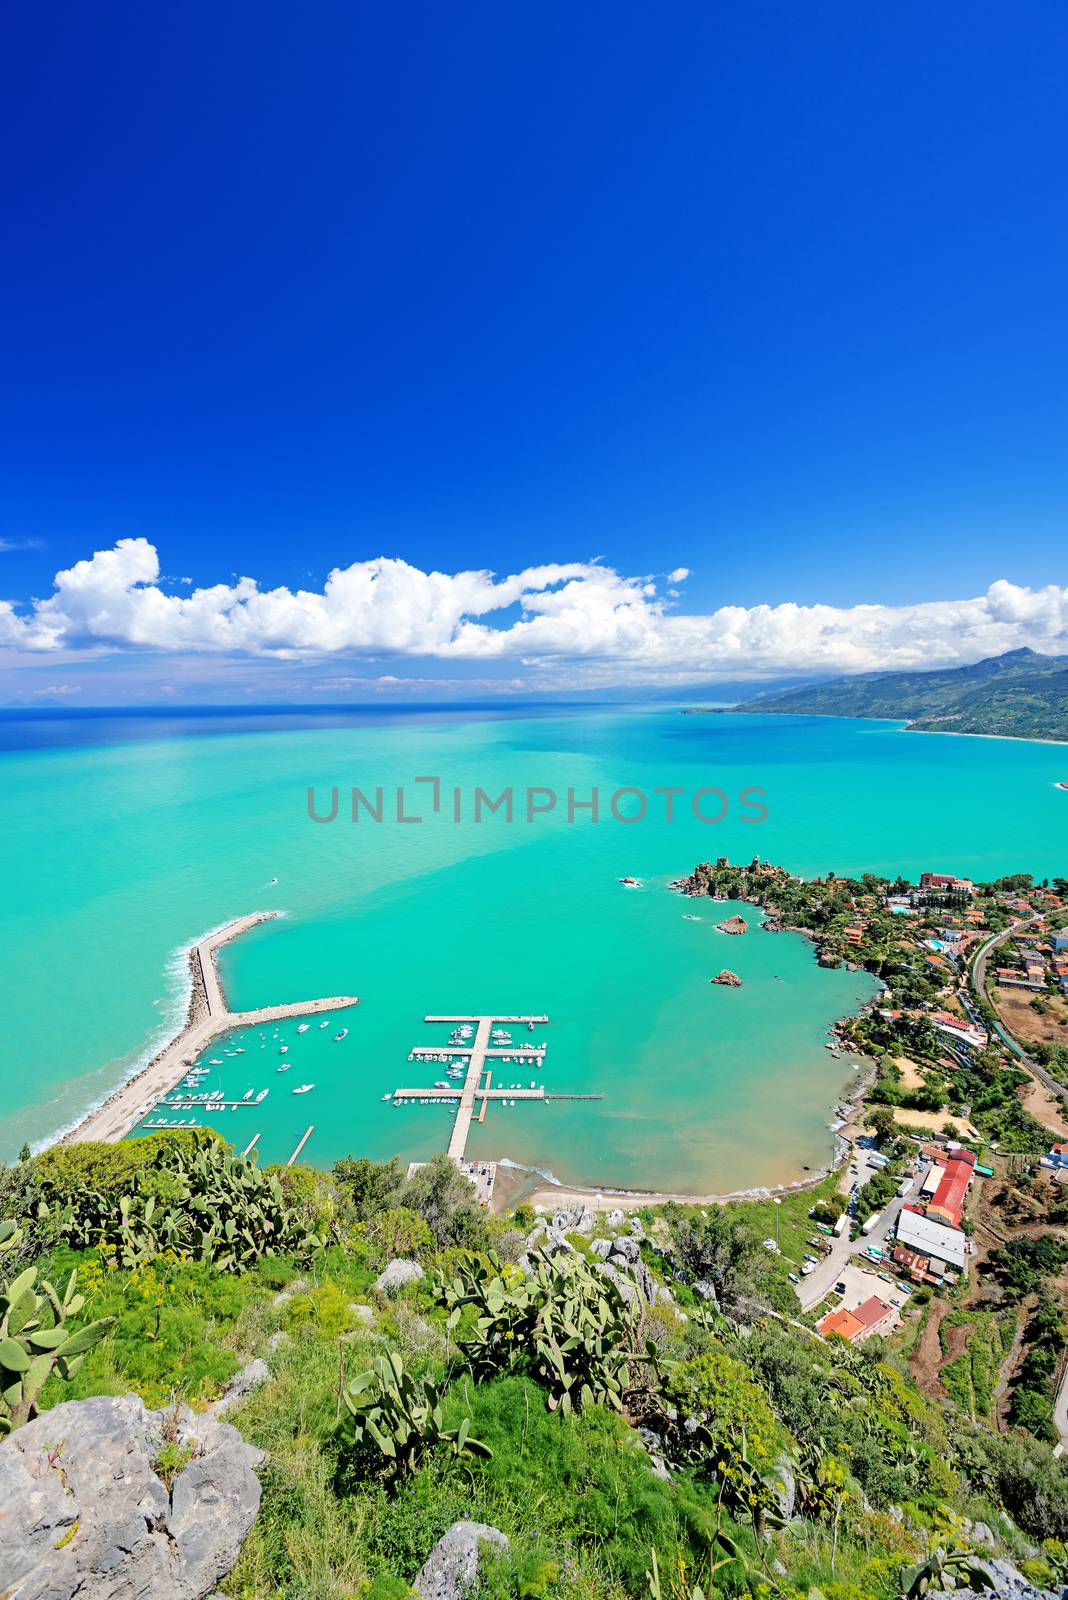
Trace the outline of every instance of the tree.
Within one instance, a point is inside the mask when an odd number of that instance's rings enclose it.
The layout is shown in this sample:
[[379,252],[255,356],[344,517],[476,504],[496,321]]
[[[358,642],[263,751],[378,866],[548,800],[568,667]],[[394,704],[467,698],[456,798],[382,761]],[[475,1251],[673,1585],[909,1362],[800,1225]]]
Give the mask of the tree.
[[400,1204],[419,1213],[425,1220],[439,1248],[456,1245],[477,1249],[485,1244],[485,1229],[480,1209],[470,1182],[448,1155],[438,1154],[415,1171],[404,1186],[400,1198]]
[[405,1181],[404,1169],[397,1156],[382,1164],[363,1158],[354,1159],[350,1156],[336,1162],[332,1170],[334,1180],[349,1206],[354,1220],[366,1222],[395,1204]]
[[873,1131],[878,1145],[884,1145],[893,1142],[897,1135],[897,1123],[892,1109],[884,1105],[876,1105],[869,1111],[864,1124]]

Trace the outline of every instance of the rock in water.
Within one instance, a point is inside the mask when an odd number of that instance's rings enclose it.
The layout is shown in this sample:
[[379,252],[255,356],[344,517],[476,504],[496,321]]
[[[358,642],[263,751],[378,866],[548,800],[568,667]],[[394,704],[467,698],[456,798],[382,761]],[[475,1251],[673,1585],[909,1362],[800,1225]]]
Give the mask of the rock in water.
[[376,1280],[375,1288],[385,1293],[391,1294],[396,1292],[407,1284],[421,1280],[424,1276],[424,1270],[418,1263],[399,1258],[391,1260]]
[[[149,1412],[136,1394],[64,1402],[17,1430],[0,1444],[0,1565],[5,1597],[69,1600],[202,1600],[231,1569],[259,1508],[260,1486],[254,1471],[264,1453],[243,1441],[235,1428],[186,1409]],[[168,1488],[156,1472],[156,1462],[168,1440],[189,1457]]]
[[740,935],[748,932],[748,925],[744,917],[739,914],[735,914],[716,924],[717,930],[730,935]]
[[509,1547],[507,1536],[493,1526],[465,1520],[454,1523],[437,1542],[412,1583],[412,1588],[421,1600],[458,1600],[477,1583],[481,1544],[490,1544],[505,1550]]
[[742,986],[742,981],[739,976],[727,969],[722,969],[710,982],[717,985],[740,987]]

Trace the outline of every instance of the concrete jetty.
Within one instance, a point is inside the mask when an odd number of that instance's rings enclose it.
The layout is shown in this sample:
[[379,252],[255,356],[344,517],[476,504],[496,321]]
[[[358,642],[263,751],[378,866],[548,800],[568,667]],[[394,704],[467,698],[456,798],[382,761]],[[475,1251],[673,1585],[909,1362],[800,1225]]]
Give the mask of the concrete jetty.
[[66,1143],[94,1140],[114,1143],[122,1139],[161,1098],[174,1089],[207,1044],[217,1036],[240,1027],[261,1025],[295,1017],[351,1008],[360,1003],[356,996],[338,996],[233,1012],[228,1009],[215,960],[216,952],[224,945],[260,923],[277,917],[280,913],[270,910],[241,917],[195,943],[189,951],[191,991],[186,1023],[176,1037],[166,1044],[146,1067],[112,1093],[104,1102],[62,1139]]
[[[394,1103],[409,1101],[438,1101],[458,1105],[446,1153],[462,1168],[466,1168],[465,1155],[467,1141],[477,1102],[479,1106],[478,1122],[484,1122],[487,1103],[492,1100],[541,1100],[564,1097],[546,1095],[543,1088],[491,1088],[492,1076],[486,1066],[487,1060],[508,1059],[519,1065],[542,1062],[545,1054],[544,1045],[515,1045],[491,1046],[492,1029],[507,1024],[546,1025],[549,1020],[548,1015],[426,1015],[423,1022],[430,1024],[475,1025],[473,1044],[417,1045],[411,1053],[413,1058],[432,1061],[442,1056],[469,1057],[463,1084],[446,1088],[397,1088],[392,1097]],[[571,1096],[566,1098],[602,1098],[598,1096]],[[487,1082],[482,1086],[483,1074]]]

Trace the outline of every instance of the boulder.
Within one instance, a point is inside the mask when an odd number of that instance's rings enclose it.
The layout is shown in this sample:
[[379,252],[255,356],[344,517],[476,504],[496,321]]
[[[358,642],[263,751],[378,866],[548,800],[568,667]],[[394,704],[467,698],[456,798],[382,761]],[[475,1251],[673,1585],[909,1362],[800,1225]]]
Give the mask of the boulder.
[[702,1300],[710,1303],[718,1309],[718,1295],[714,1284],[710,1280],[702,1279],[694,1282],[692,1287],[695,1294]]
[[634,1265],[640,1260],[640,1249],[638,1241],[634,1238],[629,1236],[624,1236],[611,1241],[611,1249],[609,1258],[618,1257],[627,1264]]
[[742,987],[742,981],[738,975],[727,969],[723,969],[709,981],[714,985],[737,987]]
[[718,931],[737,936],[748,932],[748,925],[744,917],[739,914],[734,914],[716,925]]
[[616,1208],[607,1213],[605,1220],[607,1226],[611,1228],[617,1228],[622,1226],[625,1221],[625,1213],[620,1209]]
[[401,1258],[397,1258],[389,1262],[375,1282],[375,1288],[386,1294],[394,1294],[407,1285],[422,1280],[425,1275],[423,1269],[418,1263]]
[[231,1378],[222,1396],[207,1409],[215,1415],[222,1414],[263,1384],[269,1380],[270,1372],[266,1362],[261,1358],[256,1358]]
[[460,1600],[477,1582],[481,1546],[486,1543],[507,1551],[508,1536],[490,1525],[465,1520],[454,1523],[436,1543],[412,1583],[412,1588],[421,1600]]
[[592,1241],[590,1247],[592,1255],[606,1261],[612,1254],[617,1242],[609,1238],[600,1238]]
[[561,1209],[554,1213],[552,1219],[552,1228],[562,1234],[573,1232],[591,1233],[596,1224],[595,1213],[583,1203],[570,1207]]
[[[254,1469],[265,1457],[227,1424],[184,1408],[150,1412],[136,1394],[65,1402],[23,1426],[0,1443],[0,1566],[7,1600],[199,1600],[231,1570],[259,1507],[260,1487]],[[189,1457],[168,1486],[156,1472],[156,1463],[168,1442]]]

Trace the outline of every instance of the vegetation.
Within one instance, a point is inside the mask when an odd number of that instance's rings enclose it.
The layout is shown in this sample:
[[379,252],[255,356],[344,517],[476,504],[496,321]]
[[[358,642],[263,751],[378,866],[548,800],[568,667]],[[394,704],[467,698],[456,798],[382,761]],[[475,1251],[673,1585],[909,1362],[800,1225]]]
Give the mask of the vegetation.
[[1064,657],[1043,656],[1025,647],[960,668],[926,672],[870,673],[755,698],[739,707],[744,711],[904,719],[916,730],[1005,735],[1062,740],[1068,738],[1068,664]]
[[[76,1272],[72,1271],[62,1298],[48,1280],[40,1277],[36,1266],[29,1266],[0,1291],[0,1434],[6,1434],[37,1415],[39,1398],[53,1371],[65,1384],[75,1377],[86,1354],[105,1337],[113,1319],[101,1318],[76,1328],[72,1325],[85,1305],[85,1298],[76,1292]],[[12,1247],[17,1243],[18,1231],[9,1218],[3,1232],[3,1245]]]
[[[129,1258],[120,1246],[123,1198],[157,1183],[157,1204],[175,1205],[162,1180],[178,1167],[159,1141],[139,1162],[107,1163],[75,1148],[70,1160],[25,1161],[1,1176],[0,1197],[46,1196],[51,1220],[76,1207],[82,1186],[104,1195],[100,1235],[54,1234],[31,1269],[36,1283],[77,1278],[79,1321],[101,1326],[75,1372],[49,1375],[38,1397],[43,1408],[82,1394],[139,1392],[151,1406],[212,1400],[251,1355],[266,1354],[271,1377],[227,1416],[267,1454],[261,1510],[223,1591],[235,1600],[400,1599],[436,1538],[461,1516],[487,1522],[508,1534],[509,1548],[486,1559],[481,1593],[499,1600],[595,1600],[720,1595],[766,1600],[893,1600],[972,1570],[963,1516],[988,1521],[1013,1557],[1059,1574],[1068,1538],[1068,1469],[1037,1439],[991,1432],[963,1406],[929,1400],[881,1342],[855,1349],[786,1320],[784,1261],[762,1245],[774,1227],[771,1203],[648,1211],[639,1267],[618,1278],[604,1270],[588,1233],[550,1257],[531,1244],[529,1267],[518,1263],[532,1218],[490,1219],[436,1171],[414,1192],[395,1164],[341,1163],[333,1175],[297,1169],[279,1184],[283,1205],[298,1216],[297,1251],[276,1249],[270,1211],[245,1217],[253,1238],[244,1261],[165,1248]],[[389,1298],[374,1287],[390,1244],[402,1235],[415,1244],[428,1276]],[[805,1244],[809,1206],[825,1201],[824,1186],[776,1207],[785,1259]],[[1040,1319],[1027,1343],[1036,1352],[1049,1343],[1049,1323]],[[185,1462],[163,1449],[159,1469],[173,1479]],[[4,1264],[21,1259],[25,1236],[4,1251]],[[312,1230],[324,1242],[305,1256],[299,1246]],[[176,1140],[184,1159],[202,1148]]]

